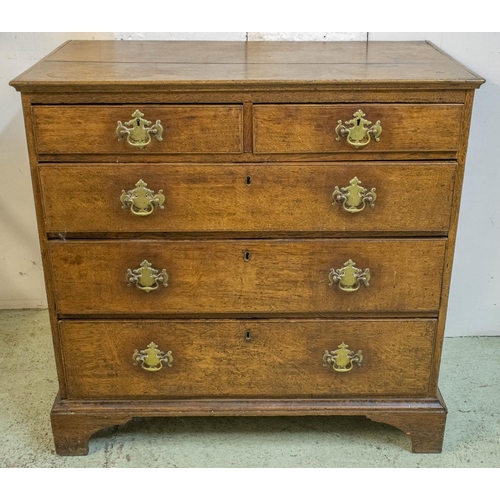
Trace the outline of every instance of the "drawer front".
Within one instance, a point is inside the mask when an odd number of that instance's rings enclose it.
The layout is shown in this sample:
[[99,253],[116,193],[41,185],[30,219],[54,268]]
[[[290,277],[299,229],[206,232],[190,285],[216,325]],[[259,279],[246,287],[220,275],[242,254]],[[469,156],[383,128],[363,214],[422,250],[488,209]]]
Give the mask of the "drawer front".
[[[305,315],[364,312],[436,312],[439,308],[445,241],[440,239],[383,240],[341,239],[337,240],[265,241],[240,240],[218,241],[162,241],[140,240],[100,241],[53,241],[49,243],[58,313],[69,315],[88,314],[157,315],[257,314],[270,315],[297,313]],[[355,273],[352,264],[346,265],[350,258],[361,273],[357,281],[350,280]],[[368,288],[363,284],[368,278],[367,267],[370,275]],[[169,278],[160,273],[164,268]]]
[[[90,399],[224,397],[323,397],[366,396],[427,396],[436,326],[436,320],[254,321],[60,321],[62,346],[69,397]],[[144,352],[153,341],[161,353]],[[324,358],[326,350],[334,359]],[[134,362],[133,355],[136,350],[139,355]],[[339,349],[343,342],[349,347]]]
[[152,123],[147,128],[155,127],[156,120],[160,120],[163,129],[162,140],[157,140],[157,134],[138,131],[136,136],[132,131],[129,136],[131,141],[152,139],[145,147],[139,147],[129,143],[126,136],[122,135],[122,140],[118,141],[117,128],[119,120],[125,128],[132,130],[135,124],[132,115],[138,107],[132,106],[34,106],[33,110],[36,145],[38,154],[133,154],[164,153],[240,153],[242,149],[242,106],[238,105],[174,106],[176,105],[154,106],[138,105],[145,118]]
[[[287,231],[306,232],[446,232],[449,224],[456,163],[425,163],[349,163],[338,165],[289,165],[201,166],[197,165],[107,166],[98,165],[80,166],[75,165],[41,167],[41,179],[47,231],[55,233],[116,232],[283,232]],[[332,195],[336,188],[346,197],[332,205]],[[135,186],[141,180],[147,184],[147,188]],[[369,205],[374,192],[376,196],[373,208]],[[350,193],[357,199],[349,205]],[[124,190],[127,198],[120,201]],[[360,196],[363,185],[366,193]],[[165,199],[155,198],[159,193]],[[147,194],[146,189],[154,192]]]
[[[462,109],[462,105],[426,105],[360,104],[349,105],[255,105],[254,110],[254,153],[329,153],[338,152],[355,154],[359,152],[454,152],[458,150]],[[365,113],[365,119],[373,123],[364,127],[369,129],[379,120],[382,130],[378,141],[370,136],[370,142],[365,146],[357,149],[349,145],[346,136],[337,141],[336,128],[340,119],[344,125],[346,121],[356,120],[353,115],[360,109]],[[368,137],[358,137],[354,131],[352,141],[366,142]]]

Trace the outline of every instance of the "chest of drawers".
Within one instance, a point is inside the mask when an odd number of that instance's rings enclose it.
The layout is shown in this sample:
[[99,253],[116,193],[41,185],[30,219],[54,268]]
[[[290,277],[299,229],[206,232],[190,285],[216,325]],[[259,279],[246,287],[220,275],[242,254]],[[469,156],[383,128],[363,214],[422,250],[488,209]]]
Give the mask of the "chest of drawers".
[[22,97],[60,391],[50,413],[57,453],[65,455],[87,454],[89,437],[100,429],[143,416],[240,415],[360,415],[396,426],[411,436],[413,452],[440,452],[447,413],[437,385],[473,93],[484,81],[426,42],[396,43],[68,42],[12,82]]

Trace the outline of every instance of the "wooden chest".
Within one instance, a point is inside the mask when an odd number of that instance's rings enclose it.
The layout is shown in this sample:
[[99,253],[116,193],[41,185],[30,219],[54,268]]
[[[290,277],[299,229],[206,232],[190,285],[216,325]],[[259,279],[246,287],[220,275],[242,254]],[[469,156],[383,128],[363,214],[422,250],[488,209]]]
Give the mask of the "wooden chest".
[[10,83],[22,93],[24,113],[60,390],[51,414],[57,454],[87,454],[89,437],[99,429],[142,416],[241,415],[360,415],[398,427],[411,436],[413,452],[440,452],[447,413],[437,385],[473,94],[484,81],[428,43],[118,42],[70,41]]

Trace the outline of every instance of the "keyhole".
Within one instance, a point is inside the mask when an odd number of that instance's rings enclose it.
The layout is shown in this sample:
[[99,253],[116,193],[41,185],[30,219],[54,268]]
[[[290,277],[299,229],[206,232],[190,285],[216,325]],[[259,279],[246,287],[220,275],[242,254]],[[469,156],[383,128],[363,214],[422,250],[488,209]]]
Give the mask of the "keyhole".
[[358,117],[357,122],[357,126],[361,125],[360,124],[360,120]]
[[247,175],[249,176],[246,176],[245,183],[248,187],[251,183],[251,176]]
[[243,255],[243,258],[245,262],[248,262],[250,260],[251,256],[251,255],[250,251],[245,251]]
[[140,126],[140,119],[137,119],[137,126]]
[[250,341],[251,339],[251,331],[249,330],[248,329],[245,333],[245,339],[246,341]]

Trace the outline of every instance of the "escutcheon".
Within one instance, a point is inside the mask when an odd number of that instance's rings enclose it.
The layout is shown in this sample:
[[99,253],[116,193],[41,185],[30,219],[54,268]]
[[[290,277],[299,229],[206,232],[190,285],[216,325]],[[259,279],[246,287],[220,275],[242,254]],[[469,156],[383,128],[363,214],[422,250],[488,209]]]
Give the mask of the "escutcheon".
[[357,366],[361,366],[363,359],[362,351],[360,350],[356,353],[348,349],[348,345],[342,342],[335,351],[331,351],[325,350],[323,358],[323,366],[327,366],[331,365],[334,370],[340,372],[347,372],[352,370],[354,362]]
[[120,199],[123,209],[130,207],[130,211],[135,215],[142,216],[148,216],[154,211],[155,207],[159,207],[160,209],[164,209],[163,204],[165,200],[165,196],[163,194],[163,190],[159,190],[156,195],[153,191],[147,188],[147,184],[141,179],[135,184],[136,188],[129,191],[122,190],[122,193]]
[[123,124],[120,120],[116,129],[116,133],[119,141],[127,140],[128,143],[133,146],[141,149],[148,145],[151,141],[152,137],[159,141],[163,140],[162,136],[163,130],[160,119],[156,121],[155,125],[152,125],[152,122],[143,118],[144,114],[137,109],[132,115],[132,120],[128,121]]
[[164,288],[168,286],[168,275],[165,269],[160,272],[152,267],[151,263],[145,259],[141,264],[139,268],[134,270],[128,269],[126,277],[129,286],[136,285],[136,287],[148,293],[151,291],[158,289],[160,284],[163,284]]
[[367,202],[374,209],[374,204],[377,197],[375,188],[373,188],[369,191],[361,185],[361,181],[355,176],[349,183],[349,187],[340,187],[336,186],[332,195],[333,203],[342,203],[343,208],[350,213],[356,213],[362,211],[365,207]]
[[329,275],[329,286],[332,286],[338,283],[340,289],[347,292],[354,292],[359,289],[362,283],[368,287],[371,276],[369,268],[366,268],[364,271],[354,266],[357,264],[350,259],[344,263],[344,267],[337,269],[331,269]]
[[361,110],[359,110],[353,114],[354,118],[347,121],[343,125],[342,120],[338,120],[338,124],[335,130],[337,136],[336,140],[339,141],[343,138],[346,137],[348,144],[357,149],[364,147],[369,144],[372,137],[376,142],[380,141],[380,136],[383,131],[379,120],[373,126],[371,121],[365,119],[365,113]]
[[172,366],[173,361],[172,350],[165,353],[157,348],[159,347],[152,341],[145,350],[135,350],[132,357],[135,365],[141,364],[142,368],[148,371],[157,371],[162,369],[164,362],[168,368]]

